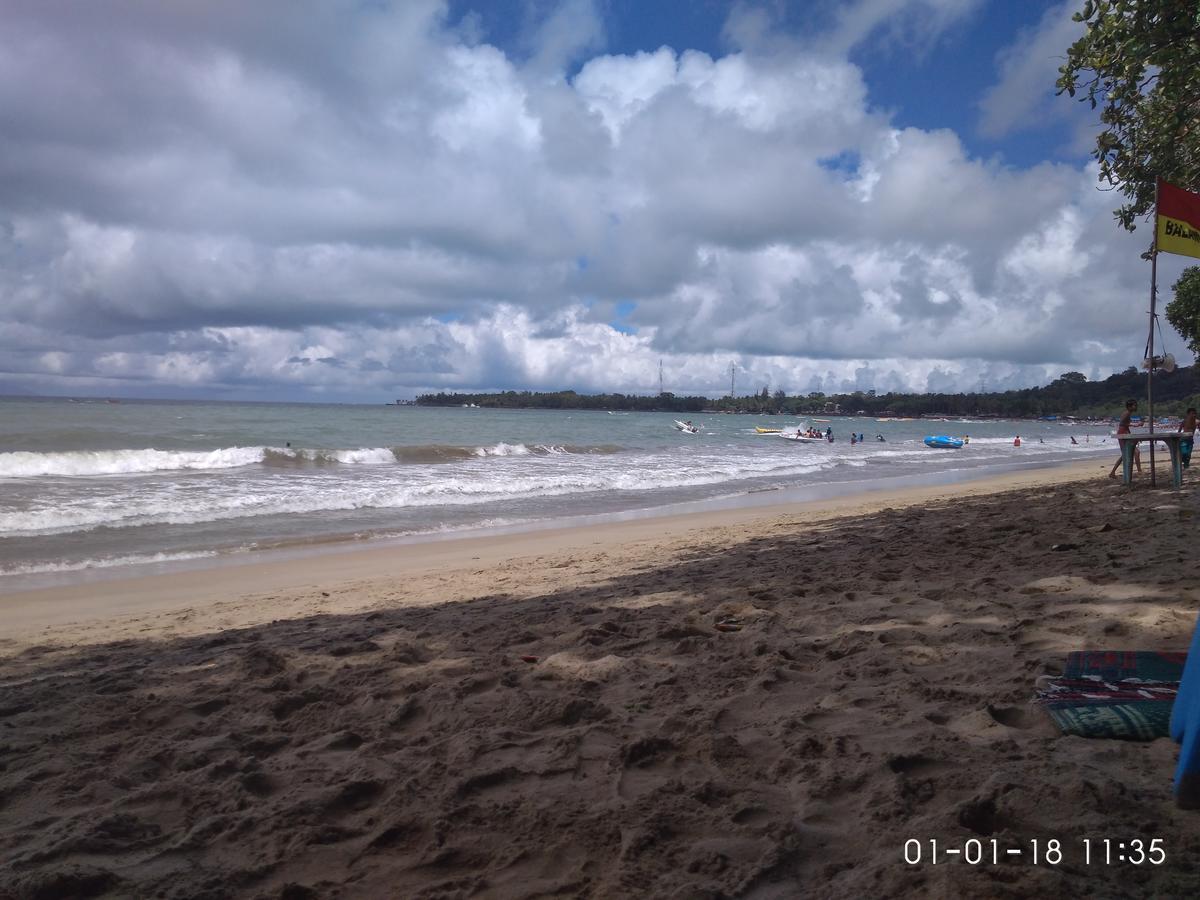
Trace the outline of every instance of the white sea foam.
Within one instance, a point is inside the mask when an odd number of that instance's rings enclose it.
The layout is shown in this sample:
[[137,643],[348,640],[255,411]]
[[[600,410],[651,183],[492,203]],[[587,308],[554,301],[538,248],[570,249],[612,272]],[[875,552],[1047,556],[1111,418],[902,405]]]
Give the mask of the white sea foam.
[[297,461],[376,465],[395,463],[396,459],[391,447],[363,448],[326,451],[258,446],[245,446],[203,451],[143,449],[55,452],[39,452],[19,451],[0,453],[0,478],[25,478],[47,476],[80,477],[114,475],[134,475],[158,472],[232,469],[262,463],[268,455]]
[[712,485],[740,478],[773,475],[798,476],[838,465],[837,459],[750,460],[718,457],[699,465],[657,458],[652,465],[629,466],[610,460],[584,468],[571,466],[565,456],[542,456],[541,465],[501,470],[471,464],[398,480],[394,473],[363,473],[354,479],[220,480],[200,490],[180,491],[171,483],[143,487],[133,494],[124,494],[117,503],[112,496],[47,496],[44,502],[24,509],[6,510],[0,505],[0,535],[48,535],[92,530],[102,527],[120,528],[155,525],[187,525],[260,516],[299,515],[366,509],[395,509],[469,505],[495,501],[576,495],[613,490],[639,492],[659,489]]
[[217,556],[216,551],[197,551],[191,552],[141,554],[100,558],[92,558],[67,562],[43,562],[8,565],[0,565],[0,577],[74,571],[190,560]]
[[361,448],[353,450],[342,450],[334,451],[331,455],[337,462],[345,464],[369,464],[374,465],[396,463],[395,453],[389,448]]
[[475,454],[480,457],[495,456],[526,456],[532,454],[530,448],[523,444],[512,444],[501,442],[488,447],[480,447],[475,450]]
[[231,447],[208,451],[169,451],[150,449],[54,452],[37,452],[19,451],[0,453],[0,478],[24,478],[42,476],[88,476],[134,474],[175,470],[193,470],[234,468],[261,462],[265,447]]

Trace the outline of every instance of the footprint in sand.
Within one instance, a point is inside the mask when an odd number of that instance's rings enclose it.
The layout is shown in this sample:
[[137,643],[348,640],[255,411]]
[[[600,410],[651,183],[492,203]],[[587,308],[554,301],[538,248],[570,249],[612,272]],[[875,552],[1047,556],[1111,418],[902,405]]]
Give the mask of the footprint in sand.
[[455,693],[459,698],[476,695],[493,690],[499,683],[499,677],[481,677],[471,676],[460,681],[455,688]]
[[189,711],[201,716],[207,716],[224,708],[229,703],[226,699],[218,697],[201,702],[188,707]]
[[325,745],[326,749],[334,751],[348,751],[357,749],[364,743],[364,739],[356,733],[351,731],[342,731],[332,736]]
[[394,729],[400,729],[413,726],[423,721],[428,717],[422,706],[415,697],[408,697],[398,705],[388,719],[387,724]]
[[1046,718],[1033,710],[1021,707],[987,705],[987,712],[991,719],[1006,727],[1024,730],[1036,729],[1047,723]]
[[273,781],[266,773],[256,770],[244,774],[240,777],[239,781],[244,790],[258,797],[266,797],[275,792],[275,785]]
[[642,795],[659,786],[674,768],[676,745],[668,739],[657,737],[646,737],[624,746],[620,751],[620,762],[621,772],[616,790],[621,797],[630,798]]
[[992,836],[1001,826],[1001,820],[994,798],[974,798],[959,808],[957,819],[960,824],[972,831],[982,836]]
[[948,764],[944,761],[920,754],[899,754],[887,758],[887,767],[896,774],[912,775],[928,773],[946,768]]
[[771,820],[773,817],[769,810],[760,806],[751,806],[738,810],[730,819],[736,824],[750,826],[759,825]]
[[384,783],[374,780],[357,780],[344,785],[333,794],[327,801],[324,806],[326,812],[333,815],[339,815],[362,811],[374,805],[384,791]]
[[286,658],[276,652],[260,647],[252,647],[241,656],[240,667],[243,673],[253,678],[263,678],[278,675],[285,671],[287,667]]

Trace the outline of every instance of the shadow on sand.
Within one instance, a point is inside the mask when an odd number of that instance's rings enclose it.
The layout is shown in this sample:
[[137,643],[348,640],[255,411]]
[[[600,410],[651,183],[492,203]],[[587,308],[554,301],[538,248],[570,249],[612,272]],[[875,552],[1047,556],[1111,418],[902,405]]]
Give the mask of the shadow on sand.
[[[1129,492],[1107,482],[1018,492],[838,521],[819,528],[791,527],[727,548],[696,541],[679,559],[538,597],[496,596],[424,607],[294,619],[185,639],[131,641],[72,649],[32,648],[0,665],[0,897],[510,897],[1183,896],[1194,889],[1200,868],[1200,817],[1175,810],[1170,792],[1175,746],[1062,738],[1029,703],[1035,676],[1055,669],[1068,649],[1185,649],[1198,602],[1188,570],[1195,498],[1191,492]],[[1083,842],[1159,837],[1169,858],[1163,866],[1084,865]],[[946,849],[982,841],[987,863],[928,863],[930,839]],[[1061,841],[1062,863],[1033,865],[1027,857],[1034,839]],[[925,842],[926,862],[907,866],[901,855],[909,838]],[[1026,858],[1003,858],[1007,847],[1024,847]]]

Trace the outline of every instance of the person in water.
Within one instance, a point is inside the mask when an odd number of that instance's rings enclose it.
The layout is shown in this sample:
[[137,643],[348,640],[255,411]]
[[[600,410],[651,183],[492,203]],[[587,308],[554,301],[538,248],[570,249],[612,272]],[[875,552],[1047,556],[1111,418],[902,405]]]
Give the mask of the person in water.
[[881,442],[885,442],[885,437],[881,434],[877,434],[876,437],[876,441]]
[[1194,441],[1194,434],[1197,427],[1197,412],[1195,407],[1188,407],[1185,417],[1181,422],[1178,429],[1183,435],[1180,441],[1180,450],[1182,465],[1185,468],[1189,467]]
[[[1130,434],[1132,417],[1138,406],[1137,400],[1131,398],[1125,402],[1125,411],[1118,424],[1116,435]],[[1142,473],[1139,448],[1135,445],[1133,451],[1133,457],[1138,473]],[[1120,456],[1110,471],[1110,478],[1116,478],[1116,471],[1122,465],[1124,456]]]

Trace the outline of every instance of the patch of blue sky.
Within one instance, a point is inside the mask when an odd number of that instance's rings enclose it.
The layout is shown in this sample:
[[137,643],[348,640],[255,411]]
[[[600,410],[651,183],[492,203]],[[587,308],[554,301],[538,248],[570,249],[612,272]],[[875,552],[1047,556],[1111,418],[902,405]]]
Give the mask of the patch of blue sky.
[[[1025,168],[1054,158],[1077,163],[1087,156],[1073,149],[1069,126],[1060,117],[1041,117],[997,139],[979,134],[980,101],[1000,77],[999,57],[1024,33],[1037,26],[1047,7],[1036,3],[983,3],[973,16],[954,26],[931,46],[913,54],[910,49],[875,40],[866,41],[851,52],[851,60],[863,71],[871,107],[889,113],[894,127],[928,130],[949,129],[955,132],[971,157],[999,158],[1007,165]],[[1072,101],[1064,97],[1053,98],[1055,86],[1051,79],[1044,87],[1046,96],[1066,105]]]
[[630,301],[620,301],[614,305],[613,318],[608,324],[615,330],[625,334],[637,334],[637,328],[628,322],[628,318],[637,308],[637,303]]
[[840,175],[847,179],[852,179],[858,175],[862,157],[856,152],[847,150],[833,156],[819,159],[818,163],[822,168]]
[[610,0],[611,13],[606,22],[610,53],[631,54],[640,51],[651,52],[665,45],[678,52],[689,49],[701,51],[716,56],[723,52],[722,29],[733,5],[725,0],[693,0],[687,3],[667,2],[662,0]]
[[[641,52],[652,52],[662,46],[667,46],[678,52],[688,49],[700,50],[715,56],[723,51],[721,31],[733,5],[727,0],[692,0],[686,4],[673,0],[605,0],[596,4],[603,17],[605,43],[598,53],[612,55],[631,55]],[[458,25],[469,16],[478,27],[483,41],[497,47],[514,59],[523,60],[531,54],[530,33],[559,5],[558,0],[492,0],[484,4],[476,0],[451,0],[448,4],[448,22]],[[566,74],[573,79],[587,59],[576,59]]]

